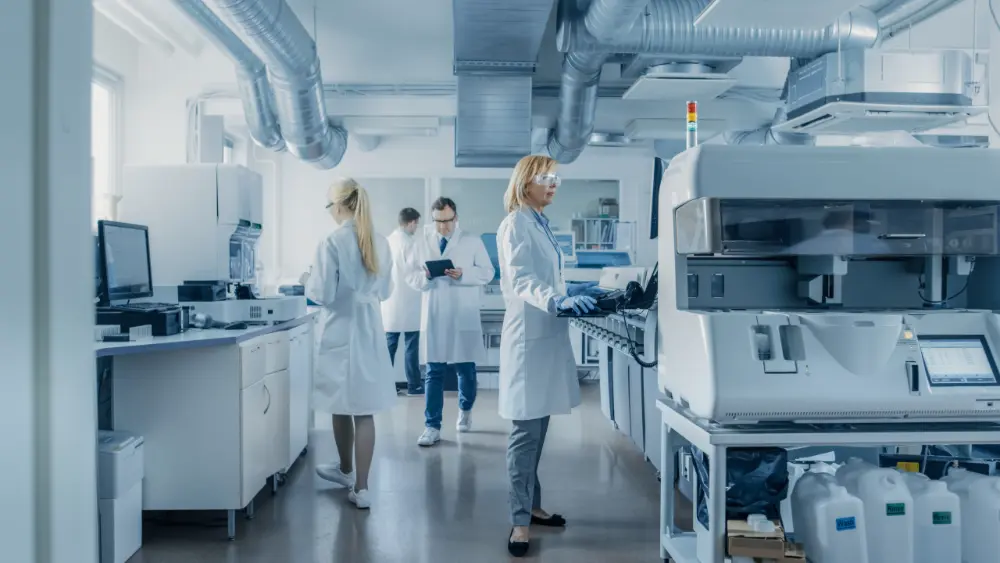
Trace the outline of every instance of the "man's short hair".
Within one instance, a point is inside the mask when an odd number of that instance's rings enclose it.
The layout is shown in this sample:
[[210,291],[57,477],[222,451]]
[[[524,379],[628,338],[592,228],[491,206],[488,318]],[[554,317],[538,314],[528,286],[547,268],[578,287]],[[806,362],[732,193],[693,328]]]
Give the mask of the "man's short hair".
[[431,211],[442,211],[447,208],[451,208],[453,212],[457,213],[457,207],[455,203],[452,199],[445,197],[440,197],[434,201],[431,206]]
[[408,207],[403,209],[399,212],[398,221],[400,226],[405,226],[411,223],[420,219],[421,215],[417,210]]

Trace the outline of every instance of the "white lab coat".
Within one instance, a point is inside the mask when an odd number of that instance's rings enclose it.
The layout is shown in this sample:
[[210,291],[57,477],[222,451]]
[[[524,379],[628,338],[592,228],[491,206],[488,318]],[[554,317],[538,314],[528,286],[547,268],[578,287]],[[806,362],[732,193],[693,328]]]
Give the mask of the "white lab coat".
[[568,413],[581,402],[576,364],[569,334],[569,320],[557,316],[556,301],[566,294],[566,285],[560,269],[561,252],[556,249],[530,210],[520,210],[509,214],[502,222],[497,233],[499,262],[501,273],[500,283],[506,306],[500,345],[499,390],[499,415],[508,420],[528,420]]
[[321,337],[315,365],[312,399],[314,410],[339,415],[371,415],[391,408],[396,403],[395,377],[388,353],[379,305],[392,291],[392,261],[389,246],[385,238],[375,234],[375,245],[380,271],[375,277],[364,270],[353,221],[347,221],[326,237],[318,247],[312,272],[306,284],[306,296],[322,306],[320,322]]
[[[465,233],[456,227],[443,255],[440,250],[438,233],[432,227],[419,234],[408,269],[407,280],[412,287],[422,292],[420,363],[485,363],[486,357],[480,314],[480,288],[494,279],[495,271],[484,244],[479,237]],[[455,267],[463,271],[462,279],[456,281],[444,276],[428,281],[423,268],[425,261],[450,259]]]
[[392,254],[393,268],[392,276],[393,286],[392,294],[383,302],[381,307],[385,332],[390,333],[402,333],[419,331],[421,327],[421,292],[408,285],[405,278],[407,269],[407,263],[414,251],[415,235],[411,235],[400,229],[396,229],[387,239]]

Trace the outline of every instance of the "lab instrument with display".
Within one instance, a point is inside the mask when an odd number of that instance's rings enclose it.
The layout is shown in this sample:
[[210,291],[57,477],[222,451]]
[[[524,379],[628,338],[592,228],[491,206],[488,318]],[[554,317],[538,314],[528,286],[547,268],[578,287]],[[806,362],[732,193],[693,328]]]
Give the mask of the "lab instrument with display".
[[1000,318],[993,312],[1000,309],[1000,207],[994,186],[1000,155],[989,151],[938,151],[915,148],[807,147],[770,147],[703,145],[676,156],[665,173],[660,192],[660,323],[659,376],[662,389],[698,416],[723,423],[770,421],[859,421],[995,419],[1000,413]]

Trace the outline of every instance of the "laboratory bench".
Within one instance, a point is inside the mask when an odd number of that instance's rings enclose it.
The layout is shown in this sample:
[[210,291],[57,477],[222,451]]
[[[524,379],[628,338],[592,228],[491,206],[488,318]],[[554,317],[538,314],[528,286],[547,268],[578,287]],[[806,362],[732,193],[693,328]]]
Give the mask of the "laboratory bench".
[[310,423],[309,395],[312,381],[315,311],[293,320],[266,326],[252,326],[244,330],[194,329],[180,334],[134,342],[96,343],[102,428],[127,431],[145,438],[145,475],[143,483],[143,511],[227,510],[229,539],[235,538],[235,511],[244,510],[252,518],[254,497],[272,480],[275,491],[284,474],[306,450]]

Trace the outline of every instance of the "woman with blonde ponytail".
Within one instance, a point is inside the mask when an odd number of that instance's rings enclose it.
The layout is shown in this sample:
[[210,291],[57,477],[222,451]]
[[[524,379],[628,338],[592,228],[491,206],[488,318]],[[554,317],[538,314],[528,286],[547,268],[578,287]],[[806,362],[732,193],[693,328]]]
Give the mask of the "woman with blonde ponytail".
[[319,465],[316,470],[320,477],[350,489],[348,499],[362,510],[371,507],[368,480],[375,444],[374,414],[391,408],[396,401],[395,380],[386,345],[380,307],[380,302],[388,298],[392,290],[392,260],[387,240],[374,232],[368,194],[354,179],[340,179],[330,187],[326,207],[338,226],[319,245],[311,275],[306,284],[307,297],[322,306],[321,328],[322,332],[314,375],[313,409],[332,414],[334,438],[340,458],[339,463]]

